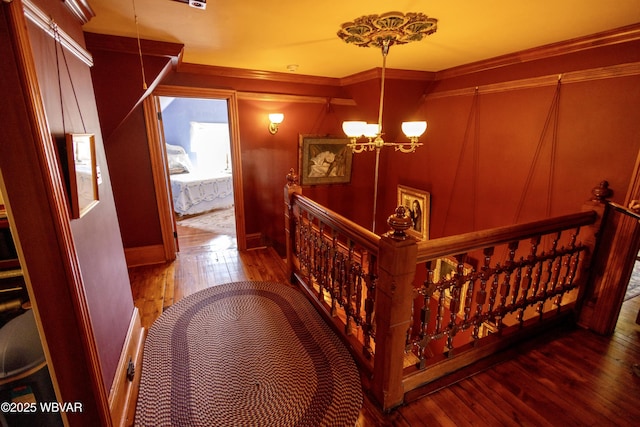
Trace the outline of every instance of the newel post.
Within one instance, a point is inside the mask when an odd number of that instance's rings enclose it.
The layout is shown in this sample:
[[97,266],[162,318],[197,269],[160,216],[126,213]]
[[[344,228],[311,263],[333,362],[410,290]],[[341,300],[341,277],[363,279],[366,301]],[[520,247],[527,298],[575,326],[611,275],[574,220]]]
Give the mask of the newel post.
[[606,264],[606,253],[610,250],[612,233],[608,230],[612,227],[607,227],[610,209],[605,201],[613,194],[607,181],[603,181],[592,190],[592,198],[583,204],[582,211],[594,211],[597,215],[596,221],[592,224],[582,228],[578,239],[591,249],[585,256],[585,268],[589,271],[586,286],[581,286],[581,293],[578,299],[579,318],[578,323],[585,328],[590,328],[594,319],[594,309],[596,305],[598,291],[597,287],[601,280],[603,268]]
[[298,183],[298,176],[292,167],[286,177],[287,183],[284,188],[284,196],[285,210],[284,214],[285,222],[285,229],[286,251],[288,272],[291,279],[293,281],[294,264],[293,266],[294,255],[293,253],[295,246],[295,219],[293,211],[293,204],[292,202],[293,194],[302,194],[302,188]]
[[409,328],[413,298],[413,281],[416,269],[417,244],[415,239],[404,233],[411,225],[411,220],[406,214],[406,209],[400,205],[387,221],[393,230],[381,236],[379,246],[378,280],[376,290],[376,345],[372,388],[375,397],[386,411],[401,404],[404,398],[404,391],[402,383],[403,373],[403,361],[407,332]]
[[[592,277],[593,294],[587,302],[581,317],[588,328],[599,334],[610,335],[614,332],[627,287],[638,251],[637,241],[640,237],[640,228],[636,218],[623,214],[627,209],[621,205],[622,213],[614,214],[618,209],[614,209],[608,204],[604,212],[604,223],[600,233]],[[597,200],[605,204],[605,199],[613,194],[606,184],[606,195]],[[592,313],[590,313],[585,309],[592,309]]]

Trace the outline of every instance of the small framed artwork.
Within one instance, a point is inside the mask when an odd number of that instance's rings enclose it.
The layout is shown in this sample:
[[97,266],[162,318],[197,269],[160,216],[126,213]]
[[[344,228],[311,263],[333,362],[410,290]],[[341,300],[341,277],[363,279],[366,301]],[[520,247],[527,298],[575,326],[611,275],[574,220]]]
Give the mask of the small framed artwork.
[[401,185],[398,185],[397,192],[398,199],[397,204],[405,207],[412,221],[412,226],[407,231],[408,234],[419,240],[429,240],[430,199],[430,193]]
[[99,200],[98,189],[98,177],[95,148],[95,136],[92,134],[66,134],[66,149],[67,159],[69,192],[72,218],[79,218],[84,215],[97,204]]
[[302,185],[332,184],[341,183],[349,183],[351,179],[351,173],[353,152],[347,145],[350,139],[344,138],[321,136],[300,135],[299,144],[299,173]]

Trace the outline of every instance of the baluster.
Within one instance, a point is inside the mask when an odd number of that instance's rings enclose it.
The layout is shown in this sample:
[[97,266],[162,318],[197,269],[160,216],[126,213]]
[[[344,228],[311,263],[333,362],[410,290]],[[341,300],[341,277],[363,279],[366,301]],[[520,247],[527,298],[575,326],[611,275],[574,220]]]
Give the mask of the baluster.
[[307,274],[309,278],[309,282],[311,283],[312,271],[313,266],[312,261],[313,251],[312,247],[313,243],[313,227],[311,218],[307,211],[307,222],[305,231],[307,236],[305,236],[306,240],[305,244],[306,248],[306,256]]
[[545,272],[546,274],[547,280],[543,282],[544,286],[540,288],[539,296],[542,300],[546,300],[549,291],[553,289],[555,269],[554,267],[556,258],[558,253],[557,248],[558,243],[561,237],[561,232],[557,232],[554,238],[553,238],[551,247],[549,253],[549,258],[546,264]]
[[324,259],[324,232],[325,224],[321,221],[319,221],[317,239],[316,237],[315,246],[316,248],[314,252],[315,256],[315,273],[317,280],[318,284],[321,288],[325,288],[327,284],[323,273]]
[[574,288],[573,283],[579,263],[580,259],[580,250],[577,249],[576,244],[576,240],[580,230],[579,226],[571,236],[569,244],[569,250],[573,251],[574,255],[570,264],[570,268],[567,283],[564,289],[569,290]]
[[308,227],[305,221],[305,212],[301,212],[300,220],[301,220],[300,234],[301,246],[301,257],[300,261],[303,272],[306,276],[306,281],[309,282],[310,273],[309,271],[308,248],[309,240],[308,231]]
[[436,285],[439,292],[435,328],[434,334],[440,334],[443,328],[444,311],[445,303],[445,284],[444,286],[445,281],[441,278]]
[[522,306],[522,311],[524,311],[524,307],[529,298],[529,293],[533,285],[535,273],[534,271],[539,263],[538,260],[537,250],[541,240],[541,236],[539,235],[530,239],[531,244],[530,253],[527,259],[527,265],[525,269],[525,276],[521,286],[520,299],[518,304]]
[[375,304],[376,277],[375,272],[377,268],[377,258],[371,255],[369,262],[368,269],[368,273],[366,277],[367,295],[365,301],[365,321],[363,325],[364,340],[363,351],[364,355],[369,359],[373,354],[373,350],[371,344],[371,340],[375,333],[373,323]]
[[331,304],[331,315],[334,316],[337,314],[337,296],[341,287],[345,280],[345,261],[343,252],[338,252],[336,260],[336,276],[334,282],[334,287],[330,290]]
[[555,291],[556,294],[561,293],[565,286],[567,276],[569,272],[570,254],[566,253],[561,257],[562,265],[560,269],[560,273],[559,277]]
[[322,269],[323,281],[325,288],[330,288],[332,284],[331,281],[331,264],[330,266],[332,256],[330,242],[330,241],[327,235],[323,239]]
[[540,286],[540,282],[542,278],[543,260],[545,256],[545,251],[543,250],[539,257],[536,257],[535,264],[533,267],[533,273],[532,282],[530,286],[530,293],[528,293],[529,299],[533,301],[537,295]]
[[580,260],[580,252],[575,252],[571,257],[570,265],[570,269],[567,282],[564,288],[568,291],[574,288],[574,280],[576,273]]
[[293,230],[294,237],[294,247],[295,253],[299,260],[301,252],[301,236],[300,231],[301,227],[300,223],[299,208],[294,206],[294,232]]
[[354,242],[350,240],[348,242],[348,249],[346,262],[345,267],[345,280],[339,290],[339,301],[341,304],[345,304],[345,301],[349,299],[350,291],[351,284],[350,275],[354,261],[353,262],[354,248]]
[[500,276],[500,272],[502,271],[500,264],[496,264],[496,266],[493,272],[493,279],[490,293],[489,297],[489,301],[488,312],[491,313],[494,311],[498,293],[500,286],[499,280]]
[[[355,310],[354,315],[357,325],[362,325],[362,299],[363,291],[362,287],[363,273],[363,269],[362,265],[358,265],[357,272],[357,278],[355,283],[356,287],[355,292]],[[362,258],[363,262],[368,253],[362,252]]]
[[457,322],[457,314],[459,313],[461,306],[461,292],[464,282],[464,265],[461,256],[456,256],[457,261],[456,271],[453,278],[447,281],[450,292],[451,298],[449,306],[450,314],[450,318],[448,328],[447,345],[448,351],[447,353],[449,357],[453,356],[453,340],[459,329]]
[[345,335],[353,335],[355,330],[354,313],[353,300],[351,299],[355,296],[354,290],[357,272],[357,265],[352,264],[349,269],[347,277],[347,282],[345,288],[346,294],[346,298],[342,301],[343,307],[345,314]]
[[519,321],[522,327],[524,320],[524,310],[518,309],[518,305],[517,298],[519,296],[522,282],[522,271],[524,267],[524,258],[521,258],[517,268],[516,273],[513,290],[514,290],[511,301],[511,308],[512,312],[517,311],[516,319]]
[[[486,290],[487,281],[491,274],[491,268],[490,266],[491,258],[494,252],[494,247],[488,247],[483,250],[484,260],[480,275],[480,287],[476,296],[476,305],[474,327],[472,335],[476,342],[479,338],[479,331],[482,322],[479,320],[482,314],[483,306],[486,300],[487,293]],[[497,285],[497,282],[493,282]]]
[[356,273],[356,264],[353,259],[354,249],[354,242],[349,241],[349,253],[348,251],[346,278],[344,285],[344,293],[340,297],[339,301],[343,306],[346,315],[345,324],[345,332],[348,336],[353,333],[353,314],[352,299],[354,283],[354,276]]
[[[466,258],[466,254],[461,254],[458,259],[458,272],[459,278],[458,283],[460,284],[461,294],[461,302],[464,301],[463,316],[463,323],[466,324],[470,318],[475,288],[475,280],[477,275],[475,269],[473,269],[465,275],[464,266],[464,261]],[[462,293],[466,286],[466,292]]]
[[518,241],[508,243],[509,254],[504,267],[504,279],[500,290],[501,300],[500,298],[499,314],[496,318],[499,334],[503,326],[502,320],[506,311],[507,300],[511,290],[511,277],[515,263],[515,255],[519,245]]
[[[489,296],[489,301],[488,312],[493,312],[495,305],[497,297],[499,286],[499,280],[500,264],[496,264],[496,269],[490,270],[492,275],[493,275],[493,279]],[[495,248],[491,247],[492,248],[486,248],[485,251],[490,250],[489,256],[493,256]]]
[[338,233],[336,230],[332,230],[332,247],[331,249],[332,253],[331,260],[330,277],[330,281],[329,286],[332,291],[337,284],[338,264],[339,247],[338,244]]
[[[560,269],[560,273],[558,281],[554,292],[556,296],[554,300],[553,304],[557,306],[558,311],[560,310],[562,299],[562,295],[566,286],[567,278],[569,274],[571,259],[572,257],[570,253],[564,253],[561,258],[562,262],[562,265]],[[564,251],[564,247],[560,250]]]
[[562,292],[558,294],[554,302],[557,307],[558,311],[560,311],[563,295],[568,291],[574,288],[573,284],[573,280],[575,276],[578,266],[580,262],[580,252],[576,252],[569,255],[568,266],[568,272],[566,280],[562,286]]
[[563,258],[563,254],[556,254],[556,257],[552,260],[553,266],[552,272],[550,280],[550,284],[548,285],[547,296],[549,293],[554,294],[559,285],[560,276],[562,267]]
[[[534,272],[533,279],[533,283],[531,289],[531,294],[529,298],[534,304],[537,300],[537,305],[536,310],[540,315],[541,320],[544,309],[544,300],[540,300],[538,294],[538,290],[540,287],[540,282],[542,281],[544,261],[541,259],[536,262]],[[544,251],[540,256],[545,256]]]
[[522,280],[523,258],[521,257],[516,267],[515,271],[516,273],[513,285],[513,291],[511,295],[510,305],[515,307],[517,300],[520,290],[520,285]]
[[[433,281],[433,276],[434,272],[431,268],[431,262],[426,263],[427,276],[421,290],[423,297],[423,303],[420,312],[420,328],[418,336],[418,355],[419,361],[416,366],[420,369],[424,369],[426,364],[426,353],[430,339],[430,336],[428,332],[429,322],[431,314],[430,306],[430,302],[437,285]],[[440,304],[442,304],[442,298],[440,298]],[[441,316],[440,319],[437,323],[441,322]]]

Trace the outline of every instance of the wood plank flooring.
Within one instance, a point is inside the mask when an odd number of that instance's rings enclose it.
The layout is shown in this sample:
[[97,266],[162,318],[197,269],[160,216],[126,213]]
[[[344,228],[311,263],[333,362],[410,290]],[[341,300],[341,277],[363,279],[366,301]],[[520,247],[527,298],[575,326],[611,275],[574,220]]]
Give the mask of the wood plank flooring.
[[[406,404],[389,413],[381,413],[367,398],[356,427],[391,426],[409,427],[430,426],[631,426],[640,423],[640,378],[632,374],[631,365],[640,362],[640,326],[635,323],[640,306],[640,296],[625,302],[614,334],[610,337],[603,337],[581,329],[571,329],[556,336],[546,336],[534,342],[511,349],[500,362],[455,384],[422,397],[413,393]],[[210,286],[234,281],[261,280],[289,282],[284,263],[272,248],[263,248],[239,253],[229,236],[213,239],[209,235],[179,229],[181,250],[175,262],[161,265],[131,268],[130,275],[134,300],[141,313],[143,325],[148,328],[162,311],[183,297]]]

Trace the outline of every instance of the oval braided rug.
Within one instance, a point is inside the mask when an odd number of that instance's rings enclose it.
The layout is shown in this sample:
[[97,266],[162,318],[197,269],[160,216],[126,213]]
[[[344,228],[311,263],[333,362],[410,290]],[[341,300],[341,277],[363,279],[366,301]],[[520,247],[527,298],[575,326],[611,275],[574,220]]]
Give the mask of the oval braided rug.
[[340,340],[301,293],[286,285],[268,282],[237,282],[212,287],[187,297],[166,310],[150,328],[144,347],[144,354],[135,425],[140,426],[209,426],[355,426],[362,403],[362,394],[359,374],[351,355]]

